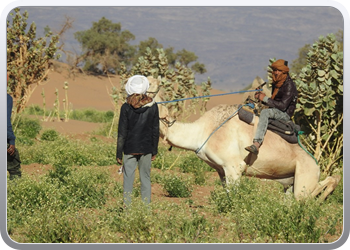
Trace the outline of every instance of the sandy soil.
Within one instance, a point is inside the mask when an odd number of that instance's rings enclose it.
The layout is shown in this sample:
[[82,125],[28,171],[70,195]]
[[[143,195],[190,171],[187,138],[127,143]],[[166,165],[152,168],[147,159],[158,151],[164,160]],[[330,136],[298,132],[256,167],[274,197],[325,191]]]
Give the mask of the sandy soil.
[[[66,97],[63,83],[68,82],[68,103],[71,105],[72,109],[94,109],[104,111],[113,110],[114,108],[110,95],[113,86],[120,87],[120,81],[118,76],[112,76],[108,77],[100,76],[93,76],[81,74],[71,75],[64,64],[57,64],[54,71],[53,69],[49,74],[49,79],[43,84],[36,87],[33,92],[29,100],[28,105],[38,105],[42,108],[45,99],[46,106],[47,109],[53,109],[56,98],[55,90],[58,90],[58,98],[60,102],[60,110],[63,110],[63,101]],[[43,122],[43,127],[53,128],[62,133],[78,133],[96,130],[100,125],[96,124],[70,120],[69,122]],[[209,109],[220,104],[233,104],[242,103],[243,96],[239,94],[212,97],[207,104],[207,109]],[[214,95],[224,93],[220,90],[212,89],[210,94]],[[197,114],[191,116],[188,120],[192,121],[199,118],[200,115],[198,111]],[[45,98],[41,95],[44,91]]]

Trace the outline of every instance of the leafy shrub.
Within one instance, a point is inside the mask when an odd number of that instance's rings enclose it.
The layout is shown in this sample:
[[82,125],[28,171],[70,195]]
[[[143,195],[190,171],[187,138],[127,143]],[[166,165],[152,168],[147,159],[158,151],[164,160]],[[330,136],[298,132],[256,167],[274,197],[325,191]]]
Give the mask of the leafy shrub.
[[112,121],[114,116],[114,112],[112,111],[100,111],[92,109],[85,109],[81,110],[73,110],[70,115],[70,119],[85,121],[89,122],[102,123],[110,122]]
[[97,168],[79,168],[81,169],[70,170],[70,174],[61,176],[66,181],[62,182],[59,178],[54,178],[49,174],[41,176],[37,179],[32,179],[24,174],[19,182],[9,182],[7,188],[7,201],[8,231],[10,235],[20,227],[28,242],[79,242],[78,239],[82,242],[87,242],[93,230],[98,227],[92,218],[87,221],[78,221],[82,219],[77,211],[86,208],[100,208],[107,202],[107,193],[112,194],[111,198],[120,193],[120,185],[114,185],[110,190],[111,179],[107,171]]
[[29,106],[29,107],[25,109],[24,113],[30,115],[42,115],[44,114],[44,110],[38,105],[33,105]]
[[200,171],[198,170],[209,171],[213,168],[211,168],[202,160],[192,153],[189,155],[188,155],[181,160],[177,166],[183,173],[196,173]]
[[[337,215],[328,216],[329,210],[321,206],[313,199],[302,202],[296,201],[293,196],[283,198],[277,193],[272,194],[268,187],[264,186],[264,190],[259,184],[259,180],[255,179],[241,178],[240,182],[230,187],[227,191],[222,189],[212,192],[211,197],[211,201],[215,206],[217,212],[226,214],[232,221],[235,221],[235,229],[238,242],[263,242],[296,243],[302,243],[319,242],[321,238],[328,230],[332,230],[341,216]],[[321,220],[326,220],[325,224],[327,228],[318,227]]]
[[199,169],[195,172],[194,173],[194,183],[198,185],[204,185],[206,182],[206,178],[205,171],[203,169]]
[[158,149],[158,153],[156,158],[152,163],[152,167],[159,169],[169,169],[173,161],[173,157],[169,155],[165,147],[159,147]]
[[53,166],[53,170],[49,170],[48,176],[53,179],[58,179],[60,182],[65,183],[66,183],[66,178],[70,175],[72,171],[71,167],[70,167],[66,165],[57,165],[57,164]]
[[191,154],[187,155],[179,162],[178,167],[183,173],[193,173],[195,178],[194,183],[198,185],[204,185],[206,182],[206,177],[205,173],[214,171],[216,171],[212,168],[202,160],[195,155]]
[[46,141],[54,141],[58,139],[59,134],[56,130],[52,129],[49,129],[42,132],[40,139]]
[[35,143],[33,139],[25,137],[17,136],[16,139],[17,146],[18,145],[31,146],[35,144],[33,143]]
[[110,209],[107,218],[111,227],[120,235],[117,242],[126,243],[181,243],[179,242],[200,243],[213,242],[216,240],[213,234],[217,226],[212,225],[209,221],[205,219],[203,215],[199,215],[196,211],[188,212],[181,207],[174,204],[166,203],[160,203],[152,202],[149,207],[139,200],[135,200],[131,205],[131,207],[123,212],[118,209]]
[[110,111],[106,111],[105,113],[106,121],[110,121],[113,120],[114,116],[114,112],[109,110]]
[[106,200],[106,186],[102,184],[108,183],[110,177],[106,171],[96,171],[96,167],[92,168],[83,168],[78,171],[73,171],[68,175],[66,176],[65,181],[67,187],[66,192],[61,198],[67,201],[67,202],[75,204],[75,206],[80,207],[98,208],[105,204]]
[[173,175],[169,175],[163,179],[163,184],[162,182],[163,187],[166,191],[170,197],[177,197],[181,198],[190,197],[192,193],[192,187],[189,182],[177,176]]
[[25,117],[21,117],[18,122],[17,128],[15,132],[17,137],[34,138],[37,136],[42,128],[39,120],[37,119],[32,119]]
[[83,143],[78,140],[69,140],[64,137],[59,137],[54,141],[43,141],[34,145],[26,147],[21,149],[21,156],[23,164],[29,164],[33,163],[48,164],[55,166],[106,166],[115,164],[115,145],[104,143],[102,148],[100,141],[92,141],[89,143]]
[[13,182],[9,182],[7,188],[7,208],[8,224],[11,226],[18,224],[22,225],[26,220],[28,218],[32,216],[41,210],[47,210],[49,205],[51,208],[55,207],[55,209],[61,209],[67,206],[57,197],[60,197],[62,189],[59,188],[59,183],[56,181],[52,181],[45,176],[37,180],[30,179],[26,175],[22,175],[21,180],[15,183]]
[[151,182],[154,183],[162,184],[163,182],[164,177],[163,176],[164,173],[160,174],[156,172],[152,172],[151,177]]
[[64,210],[57,210],[39,211],[35,216],[28,218],[26,223],[21,230],[25,238],[25,242],[34,243],[82,243],[101,242],[101,238],[105,240],[109,238],[107,229],[103,227],[100,223],[96,223],[96,214],[86,209],[80,209],[78,210],[70,207]]

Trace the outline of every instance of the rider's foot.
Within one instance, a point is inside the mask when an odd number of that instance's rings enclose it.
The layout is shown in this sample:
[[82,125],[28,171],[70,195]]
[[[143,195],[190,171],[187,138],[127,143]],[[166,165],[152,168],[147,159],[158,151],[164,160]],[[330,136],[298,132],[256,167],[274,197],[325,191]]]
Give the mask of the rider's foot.
[[258,142],[254,142],[253,144],[245,148],[246,150],[256,155],[258,155],[259,151],[260,144]]

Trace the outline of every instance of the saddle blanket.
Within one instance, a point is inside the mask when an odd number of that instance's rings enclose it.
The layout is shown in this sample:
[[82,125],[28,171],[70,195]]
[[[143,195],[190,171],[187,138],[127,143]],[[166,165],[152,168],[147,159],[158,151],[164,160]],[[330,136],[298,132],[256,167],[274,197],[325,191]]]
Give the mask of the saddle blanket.
[[[269,121],[267,129],[279,135],[288,142],[294,144],[294,143],[298,143],[298,133],[300,130],[300,126],[295,124],[292,120],[286,121],[288,122],[273,119],[269,119]],[[239,109],[238,113],[239,119],[249,124],[251,124],[254,118],[254,112],[247,109],[243,107]]]

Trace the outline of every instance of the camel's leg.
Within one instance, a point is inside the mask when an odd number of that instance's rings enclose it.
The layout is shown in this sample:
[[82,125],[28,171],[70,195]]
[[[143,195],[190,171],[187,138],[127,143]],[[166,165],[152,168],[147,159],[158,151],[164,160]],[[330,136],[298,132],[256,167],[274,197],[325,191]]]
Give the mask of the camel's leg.
[[225,172],[226,180],[226,182],[228,185],[236,182],[241,178],[243,172],[245,172],[247,168],[247,165],[245,161],[243,161],[239,164],[234,165],[236,166],[224,166],[223,168]]
[[319,184],[318,185],[319,180],[320,172],[319,166],[318,166],[314,163],[309,166],[308,164],[307,166],[307,161],[302,163],[306,165],[301,165],[301,164],[298,160],[296,163],[295,173],[294,184],[294,195],[297,200],[300,200],[305,199],[311,196],[311,194],[316,188]]
[[209,162],[206,162],[208,165],[216,170],[220,178],[222,185],[225,186],[226,182],[225,177],[225,173],[222,167],[221,166],[217,166]]
[[326,198],[336,187],[340,181],[341,177],[342,176],[328,176],[325,180],[321,181],[314,191],[311,194],[312,197],[314,197],[318,195],[324,188],[325,190],[321,195],[319,198],[319,202],[323,202]]
[[322,201],[333,191],[340,181],[340,177],[327,177],[324,181],[319,182],[320,168],[315,164],[313,164],[302,166],[299,161],[297,161],[295,173],[294,194],[296,199],[299,200],[307,198],[313,198],[318,195],[325,189],[324,193],[320,196],[319,200]]

